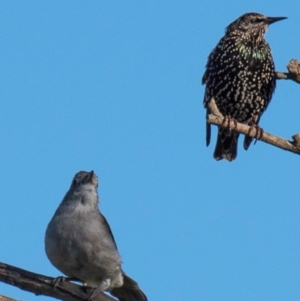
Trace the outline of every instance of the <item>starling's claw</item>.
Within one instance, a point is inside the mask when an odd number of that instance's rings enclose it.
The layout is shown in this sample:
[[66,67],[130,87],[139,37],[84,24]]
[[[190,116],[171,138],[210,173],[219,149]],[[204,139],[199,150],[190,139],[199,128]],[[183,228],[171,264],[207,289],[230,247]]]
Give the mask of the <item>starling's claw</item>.
[[[223,125],[227,122],[227,127],[226,127],[228,131],[228,136],[230,136],[232,130],[234,130],[237,126],[237,121],[235,119],[228,115],[224,116],[224,118],[222,122],[222,126]],[[231,123],[233,123],[233,126],[231,126]]]
[[255,137],[255,142],[253,143],[256,143],[256,141],[262,138],[264,131],[261,127],[252,120],[247,124],[250,126],[248,133],[248,134],[250,133],[252,129],[256,129],[256,133],[254,139]]

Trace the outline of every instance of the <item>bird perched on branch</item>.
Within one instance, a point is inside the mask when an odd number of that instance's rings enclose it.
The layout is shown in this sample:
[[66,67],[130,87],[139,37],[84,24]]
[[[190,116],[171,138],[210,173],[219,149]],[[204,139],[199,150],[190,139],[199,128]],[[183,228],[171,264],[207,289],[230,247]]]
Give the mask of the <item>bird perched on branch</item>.
[[[209,56],[205,72],[202,79],[202,83],[206,85],[204,100],[204,104],[206,108],[210,100],[213,98],[221,114],[227,118],[255,127],[260,130],[258,124],[261,116],[270,102],[276,85],[275,68],[270,48],[264,37],[269,25],[280,20],[286,19],[286,17],[269,17],[256,13],[246,13],[230,24],[226,29],[225,35],[221,39]],[[219,127],[217,141],[213,157],[217,160],[225,159],[229,161],[236,159],[237,155],[237,146],[239,134],[229,129]],[[210,145],[211,127],[207,122],[206,129],[206,145]],[[244,147],[247,150],[252,140],[251,137],[245,136]]]
[[69,277],[77,279],[88,286],[96,288],[90,298],[91,301],[99,292],[108,291],[122,301],[146,301],[147,297],[140,289],[137,283],[125,274],[121,267],[121,260],[111,229],[105,218],[98,209],[98,178],[93,171],[89,172],[82,171],[77,173],[73,179],[72,184],[47,227],[45,238],[45,247],[47,256],[53,265],[63,273]]

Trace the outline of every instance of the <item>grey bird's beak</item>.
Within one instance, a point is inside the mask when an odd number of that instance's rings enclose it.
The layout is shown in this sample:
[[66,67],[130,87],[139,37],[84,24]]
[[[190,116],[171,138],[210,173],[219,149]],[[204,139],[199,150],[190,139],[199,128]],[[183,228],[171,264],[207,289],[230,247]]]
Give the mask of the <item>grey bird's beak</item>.
[[92,171],[87,174],[86,179],[87,182],[92,182],[93,177],[94,173],[93,169]]
[[283,20],[288,18],[286,17],[267,17],[267,20],[266,21],[268,25],[269,25],[278,21]]

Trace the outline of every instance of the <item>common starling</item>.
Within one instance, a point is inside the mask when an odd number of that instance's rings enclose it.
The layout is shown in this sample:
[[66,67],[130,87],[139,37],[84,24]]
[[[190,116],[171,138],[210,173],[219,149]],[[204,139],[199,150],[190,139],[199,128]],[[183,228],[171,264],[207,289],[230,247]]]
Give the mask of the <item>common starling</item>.
[[[256,13],[246,13],[230,24],[226,29],[225,35],[221,39],[209,56],[205,72],[202,79],[202,83],[206,85],[204,100],[205,109],[212,98],[213,98],[221,114],[234,119],[240,123],[249,124],[258,128],[258,124],[261,116],[270,102],[276,85],[275,68],[270,48],[264,37],[269,25],[280,20],[286,19],[286,17],[269,17]],[[239,134],[233,131],[219,127],[217,141],[213,157],[217,160],[225,159],[229,161],[236,159],[237,155],[237,145]],[[206,129],[206,145],[210,145],[211,127],[207,122]],[[252,140],[250,136],[245,136],[244,143],[244,148],[247,150]]]

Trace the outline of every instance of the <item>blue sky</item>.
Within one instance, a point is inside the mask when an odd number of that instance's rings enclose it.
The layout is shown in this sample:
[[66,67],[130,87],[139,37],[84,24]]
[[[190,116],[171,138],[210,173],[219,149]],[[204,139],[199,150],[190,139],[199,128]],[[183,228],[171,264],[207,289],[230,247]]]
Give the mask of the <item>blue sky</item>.
[[[272,49],[277,71],[283,71],[291,57],[300,59],[299,20],[300,1],[275,2],[271,1],[123,1],[0,1],[0,149],[1,183],[0,256],[2,262],[54,277],[61,275],[49,262],[44,251],[44,233],[48,223],[68,188],[75,173],[81,170],[94,170],[100,178],[100,206],[111,226],[124,263],[124,270],[137,281],[150,300],[170,300],[253,301],[278,300],[300,301],[300,221],[298,156],[259,142],[246,152],[240,142],[237,160],[231,163],[215,161],[212,156],[216,137],[215,127],[210,147],[205,147],[205,112],[202,105],[204,90],[201,80],[208,55],[222,36],[227,25],[243,13],[253,11],[272,16],[288,16],[286,20],[271,25],[266,37]],[[279,81],[270,106],[260,121],[264,130],[288,139],[300,130],[299,117],[299,86],[290,81]],[[50,299],[43,296],[38,297],[0,282],[0,293],[15,298],[29,301]]]

